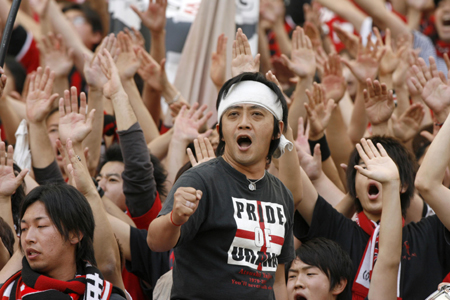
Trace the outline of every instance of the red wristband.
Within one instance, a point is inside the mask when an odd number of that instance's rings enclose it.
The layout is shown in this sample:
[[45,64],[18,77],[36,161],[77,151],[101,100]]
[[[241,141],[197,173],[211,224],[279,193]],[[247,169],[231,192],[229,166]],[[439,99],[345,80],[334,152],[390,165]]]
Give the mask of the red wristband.
[[181,224],[179,225],[173,222],[172,216],[173,212],[174,211],[171,211],[170,216],[170,220],[173,225],[177,227],[181,226]]

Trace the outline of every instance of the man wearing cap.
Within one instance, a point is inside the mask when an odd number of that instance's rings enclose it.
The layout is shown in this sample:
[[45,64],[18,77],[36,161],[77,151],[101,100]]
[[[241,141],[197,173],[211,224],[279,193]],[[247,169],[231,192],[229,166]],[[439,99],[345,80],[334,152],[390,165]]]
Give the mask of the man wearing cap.
[[291,151],[292,145],[282,134],[287,118],[287,107],[286,102],[277,86],[258,73],[244,73],[227,81],[219,92],[217,104],[219,122],[217,127],[220,137],[220,142],[216,152],[219,156],[185,172],[174,185],[158,218],[151,223],[147,239],[149,247],[155,251],[167,251],[175,246],[175,258],[171,299],[265,299],[286,298],[284,263],[294,259],[293,237],[292,232],[294,205],[291,192],[276,177],[265,171],[266,165],[273,157],[281,157],[286,146]]

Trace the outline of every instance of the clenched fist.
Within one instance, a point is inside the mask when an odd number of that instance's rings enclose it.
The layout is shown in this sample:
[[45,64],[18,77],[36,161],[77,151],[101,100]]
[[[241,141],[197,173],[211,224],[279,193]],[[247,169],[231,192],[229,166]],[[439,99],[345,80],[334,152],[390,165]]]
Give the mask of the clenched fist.
[[172,223],[177,225],[181,225],[187,222],[189,218],[196,210],[198,206],[199,201],[202,196],[202,190],[197,190],[191,187],[181,187],[176,190],[174,197],[174,201],[172,215]]

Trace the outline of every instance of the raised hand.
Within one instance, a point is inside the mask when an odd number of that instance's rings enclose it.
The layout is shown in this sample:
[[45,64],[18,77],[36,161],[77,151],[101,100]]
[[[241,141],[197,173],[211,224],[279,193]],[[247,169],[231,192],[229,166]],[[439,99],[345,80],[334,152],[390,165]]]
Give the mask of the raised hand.
[[398,168],[394,161],[389,157],[386,151],[381,144],[377,143],[377,149],[374,145],[371,140],[367,140],[363,138],[361,139],[361,143],[356,145],[356,148],[365,166],[355,165],[355,169],[363,175],[369,178],[377,181],[381,183],[385,183],[391,181],[399,181],[399,175]]
[[347,59],[341,58],[342,62],[347,66],[361,84],[364,84],[367,78],[372,80],[376,77],[378,70],[379,64],[386,50],[384,49],[378,52],[378,45],[374,45],[371,40],[369,35],[368,40],[366,47],[363,47],[361,38],[359,38],[359,43],[358,43],[356,60],[348,61]]
[[309,123],[304,131],[304,125],[303,118],[300,116],[298,124],[297,139],[294,141],[297,151],[299,162],[302,168],[310,179],[311,180],[315,180],[319,178],[322,172],[322,166],[320,146],[318,143],[315,147],[313,157],[311,154],[308,140],[309,130]]
[[292,35],[292,43],[291,60],[286,55],[282,54],[281,58],[286,66],[300,78],[313,77],[315,73],[316,69],[315,54],[310,39],[305,35],[303,30],[301,27],[297,26]]
[[128,79],[133,78],[139,68],[141,64],[140,59],[136,55],[134,50],[132,41],[129,36],[121,32],[117,35],[117,39],[120,50],[120,53],[117,58],[116,63],[117,68],[122,79]]
[[277,78],[272,72],[273,71],[268,71],[265,76],[267,80],[271,81],[274,83],[275,83],[282,93],[286,101],[288,108],[291,106],[292,102],[292,100],[284,93],[281,85]]
[[44,121],[50,111],[51,111],[53,102],[58,96],[58,94],[52,94],[53,87],[53,83],[55,78],[55,73],[50,71],[48,67],[44,71],[40,66],[37,70],[35,75],[31,76],[30,81],[28,93],[26,101],[26,108],[27,118],[29,122],[34,123],[39,123]]
[[419,132],[421,125],[423,119],[425,114],[423,104],[417,103],[412,105],[397,119],[394,113],[392,116],[392,127],[394,136],[400,140],[405,143],[413,138]]
[[70,93],[67,89],[64,93],[64,98],[60,98],[59,103],[59,133],[60,139],[64,145],[69,138],[74,143],[80,144],[92,130],[92,124],[95,110],[92,110],[86,118],[86,96],[84,92],[80,93],[80,107],[78,107],[78,96],[76,87],[71,87]]
[[231,72],[233,77],[245,72],[258,72],[260,67],[260,54],[257,54],[255,58],[253,58],[251,51],[250,45],[246,36],[240,27],[236,33],[236,37],[233,42],[232,51],[232,55]]
[[200,164],[215,158],[216,157],[214,151],[214,150],[209,139],[205,137],[205,138],[194,139],[194,146],[196,154],[196,158],[194,156],[191,149],[187,147],[187,153],[191,163],[192,167],[194,167]]
[[387,92],[387,88],[384,83],[380,84],[376,79],[372,84],[372,80],[368,79],[366,81],[367,85],[367,89],[363,91],[365,103],[366,113],[369,121],[372,125],[376,125],[387,122],[391,116],[395,108],[392,91]]
[[226,81],[226,60],[227,62],[226,55],[227,37],[222,33],[218,38],[217,42],[216,51],[212,53],[211,59],[210,76],[215,85],[220,89]]
[[180,187],[174,194],[174,198],[173,209],[171,213],[171,220],[177,227],[187,222],[189,218],[196,210],[198,206],[199,202],[202,197],[202,190],[197,190],[191,187]]
[[143,12],[139,11],[136,6],[132,5],[130,6],[133,10],[139,17],[144,25],[152,32],[160,32],[165,29],[166,21],[166,14],[167,0],[150,0],[149,5],[147,10]]
[[324,64],[324,70],[322,80],[322,84],[325,90],[327,99],[333,99],[337,103],[342,99],[345,93],[347,87],[345,79],[343,75],[342,68],[339,55],[335,53],[329,56],[328,61]]
[[104,84],[103,89],[103,94],[107,99],[111,99],[114,96],[120,92],[124,92],[121,82],[118,69],[117,68],[110,53],[104,48],[101,53],[100,51],[98,54],[100,61],[100,65],[103,73],[108,81]]
[[69,74],[73,67],[74,61],[74,56],[73,49],[66,47],[61,35],[56,36],[52,33],[50,33],[46,36],[43,36],[39,45],[40,52],[43,57],[44,64],[48,67],[53,71],[57,77],[65,77]]
[[188,111],[185,105],[182,107],[175,120],[173,137],[185,142],[189,143],[199,136],[199,130],[207,121],[212,115],[212,112],[202,115],[205,111],[207,109],[207,105],[205,104],[198,108],[198,103],[195,103]]
[[84,73],[87,84],[91,87],[102,89],[104,85],[108,80],[103,73],[101,69],[98,53],[103,51],[104,48],[111,54],[113,58],[119,56],[120,50],[117,45],[117,40],[112,32],[111,34],[105,37],[99,47],[97,47],[96,52],[92,60],[89,60],[88,56],[85,55]]
[[308,36],[311,41],[313,48],[313,49],[317,49],[322,46],[322,43],[319,29],[312,23],[308,21],[307,20],[304,24],[304,32],[306,36]]
[[144,48],[145,46],[145,40],[141,33],[136,28],[132,27],[131,28],[131,32],[126,26],[124,29],[124,33],[130,38],[133,44],[133,46],[137,47],[141,47]]
[[151,87],[155,90],[161,92],[168,83],[167,76],[165,72],[165,64],[166,60],[164,58],[159,65],[144,48],[138,48],[138,57],[141,62],[141,66],[138,70],[138,73],[145,82]]
[[328,125],[332,112],[336,105],[333,99],[326,100],[325,91],[321,85],[314,83],[314,88],[312,93],[308,90],[305,91],[309,99],[309,103],[305,103],[305,106],[310,123],[309,139],[314,140],[319,140],[324,134],[325,129]]
[[98,193],[86,167],[85,167],[80,159],[76,154],[73,148],[73,142],[69,139],[66,144],[65,151],[60,151],[69,157],[65,158],[66,167],[70,175],[69,175],[73,181],[77,190],[81,192],[84,196],[90,195],[99,197]]
[[333,24],[334,33],[336,33],[336,34],[340,40],[344,45],[347,51],[349,51],[350,55],[354,58],[356,58],[358,53],[357,54],[357,50],[359,46],[359,41],[357,36],[343,29],[336,24]]
[[384,44],[379,31],[378,28],[374,27],[374,31],[377,38],[378,51],[385,51],[385,54],[382,56],[379,67],[379,71],[380,75],[385,75],[392,74],[395,70],[400,61],[401,50],[404,51],[400,48],[395,52],[392,47],[391,40],[391,33],[389,28],[386,29],[385,43]]
[[[394,86],[403,86],[409,79],[408,72],[411,67],[415,64],[418,58],[418,55],[414,49],[405,47],[404,49],[401,49],[400,61],[392,75],[392,78]],[[411,91],[410,89],[410,97],[411,95]],[[407,85],[409,88],[408,84]]]
[[13,166],[13,157],[14,151],[12,145],[9,145],[6,153],[5,148],[5,143],[2,141],[0,141],[0,197],[10,197],[22,183],[24,179],[28,172],[28,169],[23,169],[16,177],[14,173]]
[[434,58],[430,57],[429,59],[430,63],[430,68],[427,67],[425,61],[421,58],[418,59],[419,66],[414,65],[412,68],[413,77],[411,77],[411,81],[417,90],[417,91],[421,93],[423,99],[428,106],[432,109],[436,116],[439,123],[443,123],[450,111],[450,83],[441,72],[438,71]]
[[261,0],[260,5],[260,16],[261,20],[259,21],[266,23],[265,28],[272,28],[277,21],[282,20],[284,19],[285,13],[285,6],[283,1],[281,0]]

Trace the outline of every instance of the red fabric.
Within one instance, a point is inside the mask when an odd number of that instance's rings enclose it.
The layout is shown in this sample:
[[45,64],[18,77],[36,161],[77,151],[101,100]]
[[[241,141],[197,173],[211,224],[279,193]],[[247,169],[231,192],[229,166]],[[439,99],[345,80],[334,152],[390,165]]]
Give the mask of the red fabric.
[[6,136],[4,128],[4,125],[2,124],[0,124],[1,135],[0,137],[2,141],[5,141],[6,140]]
[[69,80],[70,82],[70,86],[74,86],[76,87],[78,91],[82,91],[82,77],[80,73],[76,70],[72,73],[72,75]]
[[435,45],[437,56],[443,58],[444,53],[446,53],[448,54],[450,50],[450,44],[449,42],[445,42],[441,40],[437,39],[439,40],[436,40]]
[[36,70],[40,65],[40,53],[37,47],[37,45],[35,39],[33,38],[26,52],[22,58],[19,61],[24,67],[26,69],[27,73],[28,74]]
[[161,122],[160,130],[159,130],[161,135],[165,133],[171,129],[171,128],[166,126],[162,123]]
[[153,205],[149,211],[143,215],[138,217],[132,217],[128,210],[126,213],[133,221],[138,229],[143,229],[148,230],[148,228],[150,224],[158,215],[162,207],[162,205],[158,191],[157,193]]
[[140,279],[135,275],[131,273],[130,273],[124,268],[122,272],[122,277],[125,288],[134,300],[144,300],[148,299],[142,290],[140,283]]

